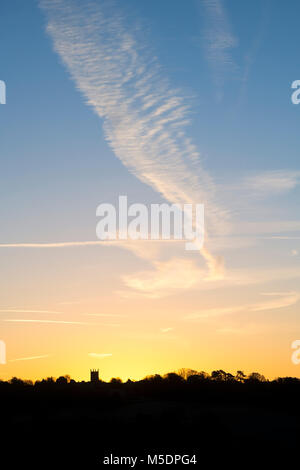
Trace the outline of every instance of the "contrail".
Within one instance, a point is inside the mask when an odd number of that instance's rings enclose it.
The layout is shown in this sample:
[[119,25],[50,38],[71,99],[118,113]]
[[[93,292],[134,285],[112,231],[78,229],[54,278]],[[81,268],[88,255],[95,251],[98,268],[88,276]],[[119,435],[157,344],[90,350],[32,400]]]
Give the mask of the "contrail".
[[42,243],[14,243],[0,244],[0,248],[62,248],[66,247],[89,246],[96,246],[105,243],[105,241],[77,241],[79,242],[73,241],[75,242],[64,242]]
[[0,313],[36,313],[55,314],[62,314],[63,312],[47,310],[41,310],[23,309],[0,309]]
[[26,357],[14,359],[9,360],[9,362],[23,361],[39,359],[46,358],[50,356],[49,354],[45,355],[35,356],[30,357]]
[[86,322],[70,321],[50,320],[27,319],[4,319],[1,321],[8,322],[14,322],[19,323],[17,322],[24,323],[37,323],[56,324],[65,324],[84,325],[100,325],[98,324]]
[[[98,116],[102,118],[105,137],[115,154],[134,175],[157,191],[169,202],[180,204],[206,204],[206,230],[225,234],[227,213],[216,203],[215,185],[211,177],[203,168],[200,162],[200,155],[184,129],[189,122],[189,110],[183,97],[170,87],[168,80],[164,77],[156,58],[151,57],[139,37],[138,29],[126,28],[125,21],[117,9],[112,7],[112,2],[87,2],[83,4],[76,0],[41,0],[40,5],[47,15],[48,22],[47,29],[53,40],[54,46],[68,70],[77,87],[85,96],[88,104],[93,107]],[[212,255],[207,251],[202,251],[211,271],[219,262],[211,262]]]

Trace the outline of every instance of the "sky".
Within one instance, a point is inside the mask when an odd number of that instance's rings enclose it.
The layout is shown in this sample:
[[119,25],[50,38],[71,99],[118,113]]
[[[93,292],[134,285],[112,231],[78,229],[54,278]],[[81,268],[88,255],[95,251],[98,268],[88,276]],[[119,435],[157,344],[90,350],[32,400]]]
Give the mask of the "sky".
[[[300,297],[299,139],[300,106],[291,103],[292,83],[300,78],[299,41],[299,2],[292,0],[287,7],[282,1],[174,0],[80,1],[75,0],[1,1],[0,28],[0,79],[6,82],[6,105],[0,104],[0,339],[6,343],[6,364],[0,364],[0,377],[7,380],[13,376],[31,379],[68,374],[77,380],[88,380],[90,368],[99,368],[101,378],[138,379],[153,373],[164,373],[186,367],[197,370],[258,371],[269,377],[300,376],[300,365],[293,364],[291,344],[300,337],[299,313]],[[127,195],[129,203],[204,203],[206,237],[202,250],[186,251],[182,242],[137,241],[99,242],[96,236],[96,207],[103,202],[117,205],[119,195]]]

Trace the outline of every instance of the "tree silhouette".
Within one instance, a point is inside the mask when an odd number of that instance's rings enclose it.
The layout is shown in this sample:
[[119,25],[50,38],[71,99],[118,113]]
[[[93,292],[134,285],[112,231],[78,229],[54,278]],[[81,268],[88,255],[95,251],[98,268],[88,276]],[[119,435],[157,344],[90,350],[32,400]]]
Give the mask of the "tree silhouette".
[[243,384],[244,380],[245,382],[246,376],[243,371],[239,370],[238,370],[235,377],[238,382],[242,382]]

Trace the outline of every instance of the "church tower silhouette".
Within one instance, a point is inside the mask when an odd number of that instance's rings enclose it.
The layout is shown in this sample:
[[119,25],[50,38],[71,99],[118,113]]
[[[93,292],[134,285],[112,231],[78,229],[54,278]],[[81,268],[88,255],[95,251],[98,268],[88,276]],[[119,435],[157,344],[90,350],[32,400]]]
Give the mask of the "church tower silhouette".
[[94,383],[99,381],[99,369],[91,369],[90,372],[90,382]]

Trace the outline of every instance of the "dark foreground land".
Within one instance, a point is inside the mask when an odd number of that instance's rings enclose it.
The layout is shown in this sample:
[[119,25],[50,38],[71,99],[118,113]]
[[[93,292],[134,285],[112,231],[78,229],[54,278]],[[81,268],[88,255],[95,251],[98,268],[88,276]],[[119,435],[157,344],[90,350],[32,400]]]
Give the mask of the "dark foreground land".
[[[247,463],[256,468],[268,468],[276,461],[284,469],[291,463],[299,465],[300,453],[300,379],[284,378],[269,382],[257,373],[247,378],[240,374],[235,377],[218,370],[210,376],[204,373],[160,376],[149,377],[142,381],[121,383],[117,378],[108,383],[77,383],[67,378],[49,379],[33,384],[14,379],[9,382],[0,382],[1,414],[1,460],[7,457],[13,468],[62,468],[112,468],[112,465],[104,465],[104,456],[139,456],[135,468],[150,468],[157,465],[147,462],[148,456],[174,454],[196,456],[197,463],[184,464],[186,468],[212,468],[217,465],[221,468],[245,468]],[[134,468],[125,462],[121,468]],[[168,465],[176,468],[183,465],[178,463]]]

